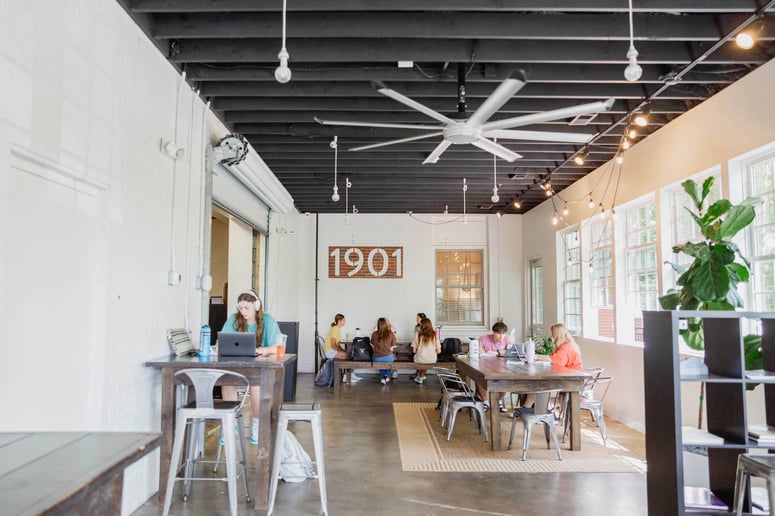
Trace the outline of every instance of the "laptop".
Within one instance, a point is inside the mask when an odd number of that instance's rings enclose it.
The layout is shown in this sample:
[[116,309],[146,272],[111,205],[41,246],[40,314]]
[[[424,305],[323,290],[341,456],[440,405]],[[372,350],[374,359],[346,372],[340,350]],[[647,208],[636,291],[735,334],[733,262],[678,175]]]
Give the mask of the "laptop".
[[506,347],[504,354],[502,355],[504,358],[508,358],[520,360],[524,360],[525,356],[524,351],[524,343],[513,343]]
[[217,338],[218,342],[218,354],[219,358],[224,357],[253,357],[257,356],[256,345],[257,343],[256,334],[251,332],[218,332]]

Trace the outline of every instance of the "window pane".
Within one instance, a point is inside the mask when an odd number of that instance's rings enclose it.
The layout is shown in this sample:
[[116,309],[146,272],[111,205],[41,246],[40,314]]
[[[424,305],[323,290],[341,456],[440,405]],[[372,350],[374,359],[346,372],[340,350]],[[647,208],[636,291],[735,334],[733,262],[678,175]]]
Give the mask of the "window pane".
[[483,308],[484,293],[482,263],[483,252],[479,250],[473,251],[436,251],[436,318],[439,323],[456,324],[482,324],[484,319]]

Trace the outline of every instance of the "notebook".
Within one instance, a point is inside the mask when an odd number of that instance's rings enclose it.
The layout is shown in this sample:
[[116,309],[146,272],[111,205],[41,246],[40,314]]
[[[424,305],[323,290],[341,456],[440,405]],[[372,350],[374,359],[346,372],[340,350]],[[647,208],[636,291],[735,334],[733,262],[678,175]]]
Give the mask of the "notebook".
[[217,341],[218,339],[218,353],[219,357],[253,357],[257,356],[256,348],[257,341],[255,333],[249,332],[218,332]]

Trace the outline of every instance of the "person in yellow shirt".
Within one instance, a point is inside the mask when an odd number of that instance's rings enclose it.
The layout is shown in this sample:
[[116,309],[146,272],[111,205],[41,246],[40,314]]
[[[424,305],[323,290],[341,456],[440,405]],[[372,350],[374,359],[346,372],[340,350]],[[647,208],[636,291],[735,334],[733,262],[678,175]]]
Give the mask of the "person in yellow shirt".
[[[341,328],[345,326],[346,320],[344,314],[338,313],[335,316],[328,333],[324,340],[324,350],[326,357],[330,360],[335,359],[340,359],[344,360],[348,359],[347,353],[341,345],[342,341],[341,334]],[[350,377],[352,382],[360,381],[361,378],[351,372]],[[347,375],[345,374],[342,381],[346,381]]]

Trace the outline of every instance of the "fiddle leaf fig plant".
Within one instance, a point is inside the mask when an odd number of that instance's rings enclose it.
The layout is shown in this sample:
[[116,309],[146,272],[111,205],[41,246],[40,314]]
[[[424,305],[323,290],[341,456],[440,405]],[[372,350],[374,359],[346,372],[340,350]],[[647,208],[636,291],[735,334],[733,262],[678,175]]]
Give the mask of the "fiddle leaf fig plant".
[[[658,299],[663,309],[704,310],[732,310],[743,307],[743,301],[736,289],[739,282],[747,282],[750,275],[750,262],[741,254],[738,246],[732,241],[733,237],[752,222],[755,216],[755,207],[761,200],[751,196],[736,206],[726,199],[718,200],[705,207],[714,182],[714,177],[708,177],[700,187],[692,180],[684,181],[681,186],[691,200],[695,211],[685,208],[699,228],[703,240],[673,245],[673,253],[683,253],[694,259],[687,268],[677,263],[667,262],[679,276],[675,286]],[[701,320],[689,319],[687,329],[680,331],[688,347],[699,350],[704,348]],[[749,352],[747,344],[746,351],[751,360],[755,360],[755,351]]]

